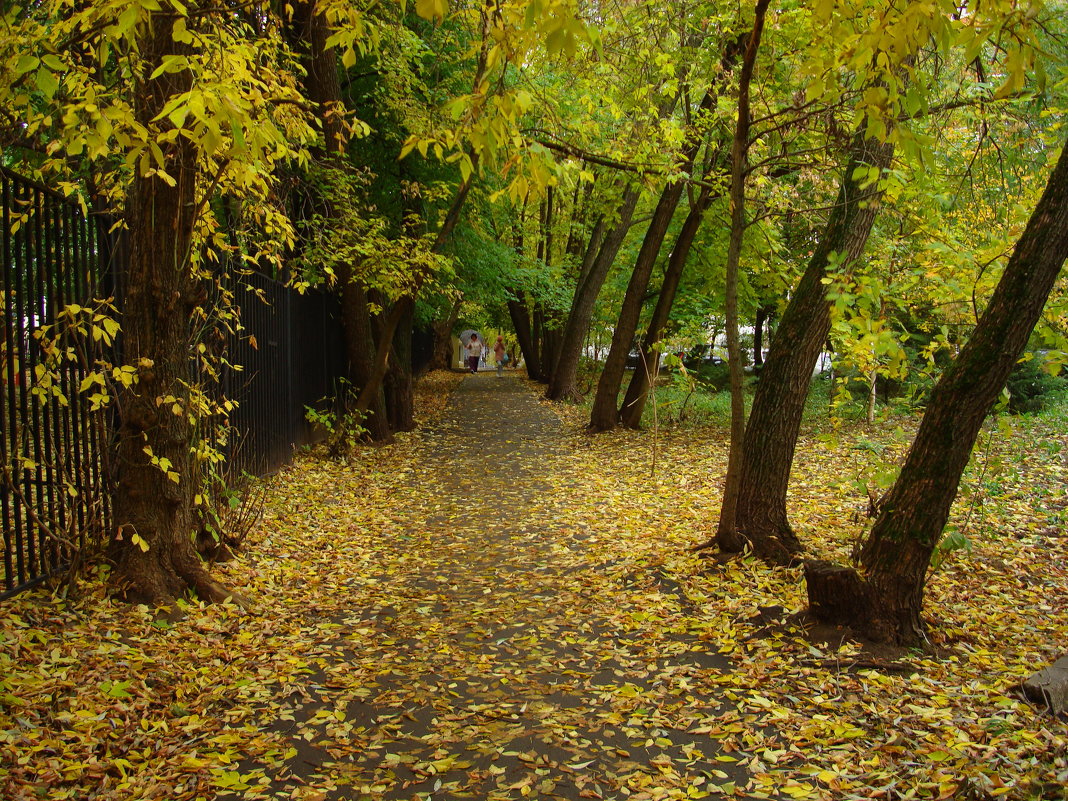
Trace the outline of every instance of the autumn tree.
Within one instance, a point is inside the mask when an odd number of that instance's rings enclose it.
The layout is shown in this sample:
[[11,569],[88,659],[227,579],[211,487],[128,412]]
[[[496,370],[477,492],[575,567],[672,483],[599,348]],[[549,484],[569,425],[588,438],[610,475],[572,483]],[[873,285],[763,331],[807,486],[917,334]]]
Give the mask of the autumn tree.
[[940,540],[963,473],[981,427],[1025,347],[1068,254],[1068,150],[1062,149],[1045,189],[1009,259],[996,288],[967,344],[938,382],[895,485],[879,503],[880,512],[860,551],[860,572],[814,561],[805,566],[812,612],[822,618],[855,626],[873,638],[904,644],[923,642],[925,629],[922,617],[924,589],[932,556]]
[[98,203],[110,203],[128,233],[129,262],[122,307],[123,365],[103,366],[83,383],[113,397],[117,414],[112,582],[129,599],[161,604],[192,589],[209,601],[230,595],[206,571],[192,545],[193,507],[199,501],[199,477],[212,448],[195,437],[195,429],[207,416],[221,412],[191,379],[192,322],[207,319],[205,282],[216,279],[209,255],[232,247],[232,239],[220,233],[210,200],[223,193],[244,201],[242,219],[274,222],[276,240],[246,239],[247,257],[277,258],[288,237],[288,223],[268,201],[275,164],[297,156],[310,134],[279,37],[261,36],[260,25],[273,26],[267,9],[253,19],[217,3],[170,4],[154,8],[98,1],[73,10],[60,3],[43,3],[7,18],[9,37],[5,39],[5,63],[4,106],[19,116],[26,132],[27,167],[60,179],[67,192],[79,192],[78,177],[92,173]]
[[826,225],[805,272],[782,315],[760,376],[745,431],[736,510],[724,509],[716,536],[724,550],[737,550],[743,543],[771,562],[788,563],[802,548],[786,517],[786,491],[803,409],[816,360],[826,341],[831,322],[826,288],[831,274],[849,275],[862,255],[879,209],[881,195],[895,183],[889,170],[895,148],[905,150],[910,159],[918,156],[918,139],[899,118],[921,115],[929,102],[919,88],[929,86],[918,53],[932,38],[950,48],[960,46],[978,53],[985,41],[1014,17],[1003,8],[991,10],[991,17],[955,19],[936,9],[902,9],[883,8],[881,25],[849,33],[853,20],[845,18],[820,32],[821,37],[834,28],[836,42],[848,42],[848,49],[840,52],[829,42],[821,42],[818,59],[833,62],[843,51],[850,62],[857,85],[837,91],[859,92],[856,101],[864,122],[852,135],[836,201],[832,204]]

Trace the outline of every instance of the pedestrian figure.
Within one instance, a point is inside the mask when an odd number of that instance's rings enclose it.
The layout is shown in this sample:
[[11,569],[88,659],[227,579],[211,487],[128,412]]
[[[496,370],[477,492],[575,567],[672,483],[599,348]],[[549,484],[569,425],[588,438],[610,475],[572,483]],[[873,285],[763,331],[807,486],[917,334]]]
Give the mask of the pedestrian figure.
[[467,363],[471,373],[477,373],[482,350],[482,346],[477,334],[472,333],[469,342],[465,343],[465,350],[467,354]]
[[503,336],[499,335],[494,346],[494,351],[498,378],[501,377],[505,366],[509,359],[503,340]]

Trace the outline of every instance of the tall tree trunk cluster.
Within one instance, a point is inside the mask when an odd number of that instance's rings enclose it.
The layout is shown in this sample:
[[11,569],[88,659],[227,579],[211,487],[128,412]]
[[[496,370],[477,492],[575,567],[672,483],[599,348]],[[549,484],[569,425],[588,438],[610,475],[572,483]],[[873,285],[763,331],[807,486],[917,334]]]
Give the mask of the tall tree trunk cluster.
[[[396,431],[411,430],[414,426],[412,358],[412,324],[414,304],[410,298],[402,298],[391,304],[359,278],[359,264],[342,263],[337,271],[348,376],[356,396],[344,399],[343,413],[356,414],[370,441],[388,443]],[[290,38],[303,59],[305,70],[305,94],[316,107],[321,122],[323,139],[320,156],[326,164],[342,171],[352,169],[347,158],[342,116],[344,112],[336,49],[326,47],[330,29],[315,0],[303,0],[295,4]],[[469,180],[463,184],[438,235],[438,250],[455,225],[464,199],[470,186]],[[371,315],[372,305],[388,310],[380,315]],[[330,207],[332,198],[326,197],[321,204]]]

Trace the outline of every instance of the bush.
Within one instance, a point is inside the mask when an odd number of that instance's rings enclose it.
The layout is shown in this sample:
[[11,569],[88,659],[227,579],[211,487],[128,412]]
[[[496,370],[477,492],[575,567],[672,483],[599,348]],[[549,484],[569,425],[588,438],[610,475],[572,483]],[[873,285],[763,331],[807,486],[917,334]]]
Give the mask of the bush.
[[1006,384],[1010,396],[1008,406],[1010,413],[1018,414],[1038,411],[1044,408],[1054,395],[1064,389],[1067,383],[1063,377],[1054,376],[1044,370],[1040,358],[1032,358],[1017,363]]
[[729,366],[724,362],[715,363],[705,362],[694,371],[695,379],[704,390],[713,393],[722,391],[729,388]]

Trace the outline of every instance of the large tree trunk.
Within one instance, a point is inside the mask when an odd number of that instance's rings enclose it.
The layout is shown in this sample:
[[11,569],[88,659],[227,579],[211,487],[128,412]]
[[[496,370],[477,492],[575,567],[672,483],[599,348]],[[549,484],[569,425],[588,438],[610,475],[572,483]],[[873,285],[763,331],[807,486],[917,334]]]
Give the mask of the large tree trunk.
[[[126,219],[129,231],[129,263],[122,317],[124,360],[137,369],[138,382],[118,389],[117,484],[114,499],[115,530],[110,550],[115,565],[111,583],[126,599],[154,605],[169,602],[192,588],[206,601],[221,601],[228,593],[203,568],[191,538],[193,497],[198,487],[190,456],[193,434],[190,418],[189,322],[195,291],[189,260],[196,205],[197,153],[185,137],[178,137],[162,147],[166,172],[176,183],[172,186],[157,177],[135,175],[127,203]],[[170,98],[189,90],[192,76],[186,71],[164,73],[152,80],[149,76],[166,56],[187,51],[171,37],[175,16],[152,13],[142,44],[143,74],[134,76],[136,119],[150,131],[165,123],[152,122]]]
[[1068,148],[1062,154],[988,304],[967,344],[934,388],[927,409],[897,482],[881,503],[879,515],[861,550],[862,573],[845,572],[810,567],[807,572],[811,610],[822,619],[860,626],[868,636],[908,645],[924,640],[923,595],[931,557],[941,536],[980,428],[1023,351],[1068,254]]
[[689,254],[711,198],[711,190],[703,188],[677,235],[667,266],[656,305],[645,337],[641,345],[642,359],[632,377],[619,413],[620,421],[624,426],[635,429],[639,428],[646,403],[650,384],[650,371],[643,366],[653,364],[656,357],[653,347],[659,340],[661,334],[668,321]]
[[616,223],[610,232],[605,235],[606,221],[601,220],[595,228],[587,254],[596,254],[588,269],[584,266],[573,298],[571,310],[561,335],[557,363],[545,396],[551,400],[578,399],[580,394],[577,387],[577,374],[585,339],[598,295],[627,234],[640,193],[637,187],[628,186],[624,192]]
[[836,269],[848,271],[864,249],[878,211],[880,194],[877,189],[861,187],[852,176],[860,165],[888,168],[893,154],[893,145],[865,139],[862,134],[856,134],[840,185],[839,193],[820,241],[779,323],[757,385],[747,423],[741,460],[737,501],[733,520],[738,536],[735,549],[747,540],[757,554],[769,562],[787,564],[803,549],[786,515],[786,492],[800,424],[814,367],[830,329],[830,310],[824,280],[833,253],[842,256]]

